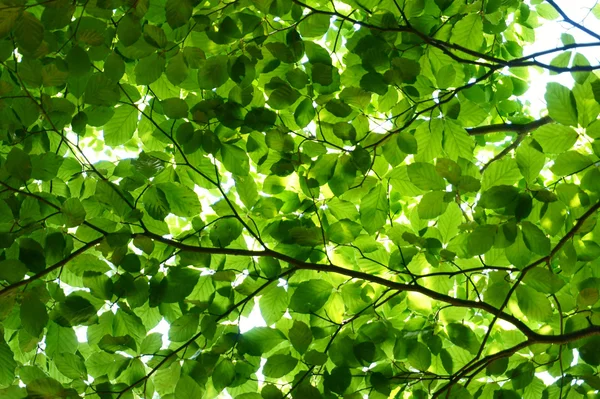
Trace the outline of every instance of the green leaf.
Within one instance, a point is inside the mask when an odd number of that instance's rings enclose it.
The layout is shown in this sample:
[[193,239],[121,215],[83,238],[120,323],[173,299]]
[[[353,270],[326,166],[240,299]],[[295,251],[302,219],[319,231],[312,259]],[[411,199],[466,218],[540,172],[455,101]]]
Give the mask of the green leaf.
[[0,342],[0,386],[5,387],[10,385],[13,383],[15,376],[15,371],[17,367],[17,363],[14,359],[14,355],[10,348],[3,339]]
[[492,247],[494,243],[497,230],[497,225],[481,225],[476,227],[474,231],[469,235],[467,243],[467,248],[469,253],[475,255],[482,255],[489,251]]
[[46,261],[43,249],[40,244],[36,241],[30,238],[22,238],[19,243],[19,260],[26,264],[27,268],[35,273],[40,272],[46,267]]
[[478,14],[474,13],[464,17],[455,24],[452,31],[451,41],[471,50],[479,50],[483,41],[483,24],[482,19]]
[[443,190],[446,188],[446,184],[443,178],[438,175],[434,165],[423,162],[416,162],[407,166],[408,176],[414,185],[423,190]]
[[326,103],[325,108],[332,114],[337,117],[341,118],[345,118],[349,116],[352,112],[351,107],[340,100],[333,99]]
[[65,376],[72,379],[87,379],[88,373],[83,360],[81,357],[71,353],[59,353],[52,359],[54,362],[58,370]]
[[32,164],[30,156],[25,152],[17,147],[12,147],[8,155],[4,166],[9,174],[23,181],[27,181],[31,177],[32,171]]
[[519,181],[522,175],[515,160],[509,157],[506,157],[496,162],[494,162],[484,171],[481,186],[482,190],[486,190],[493,186],[504,185],[509,185],[511,186]]
[[190,217],[200,215],[202,210],[198,196],[193,190],[181,184],[168,182],[170,183],[161,183],[156,186],[162,191],[167,202],[168,203],[170,212],[178,216],[185,217]]
[[277,114],[271,110],[263,107],[259,108],[255,108],[246,114],[245,119],[245,125],[255,130],[260,131],[264,131],[273,126],[276,122]]
[[145,209],[152,218],[158,220],[164,220],[170,212],[170,207],[166,197],[163,191],[158,189],[156,186],[150,186],[144,193],[142,200]]
[[414,136],[409,133],[405,132],[399,132],[397,139],[398,147],[404,152],[408,154],[416,154],[418,151],[418,145],[417,141]]
[[179,85],[185,81],[188,76],[189,70],[188,66],[186,63],[184,55],[180,52],[169,60],[165,73],[169,82],[175,85]]
[[324,384],[327,389],[338,394],[342,395],[352,383],[352,375],[348,367],[335,367],[329,375],[325,375]]
[[444,138],[443,147],[446,151],[452,160],[456,160],[460,157],[467,159],[472,158],[475,143],[473,138],[468,134],[464,128],[451,120],[446,120],[444,126]]
[[279,378],[284,376],[292,371],[296,366],[299,360],[289,355],[277,354],[268,358],[265,364],[263,369],[263,373],[266,377],[275,378]]
[[189,375],[182,375],[179,379],[175,388],[175,399],[198,398],[204,396],[204,391],[200,385]]
[[21,304],[20,315],[23,328],[26,331],[34,337],[39,337],[48,323],[49,319],[45,304],[44,304],[36,297],[29,295],[24,298]]
[[596,168],[591,168],[593,169],[588,170],[584,176],[581,182],[581,188],[591,191],[596,192],[600,192],[600,169]]
[[220,247],[225,247],[229,245],[242,234],[242,226],[239,221],[231,218],[227,218],[218,220],[210,231],[210,239],[215,246]]
[[61,208],[61,213],[65,216],[66,220],[66,227],[75,227],[81,225],[85,220],[86,216],[86,212],[79,199],[75,198],[68,198],[63,204]]
[[511,378],[513,388],[518,389],[523,389],[529,385],[533,381],[535,374],[535,365],[531,362],[526,362],[518,365],[515,369],[511,370],[507,373]]
[[299,313],[312,313],[317,311],[324,306],[332,292],[333,288],[331,284],[325,281],[312,279],[301,283],[296,287],[290,299],[289,308]]
[[574,97],[571,91],[558,83],[551,82],[547,84],[546,89],[545,99],[547,103],[549,115],[554,120],[564,125],[574,126],[578,126],[578,114]]
[[106,76],[113,81],[119,81],[125,72],[125,64],[123,60],[120,55],[113,51],[107,58],[104,63],[104,72]]
[[126,105],[122,105],[115,108],[114,116],[104,125],[103,134],[104,132],[104,139],[107,145],[114,147],[124,144],[132,138],[138,124],[138,117],[139,113],[136,107]]
[[221,148],[221,153],[224,165],[226,169],[234,175],[243,177],[248,176],[249,172],[249,161],[248,156],[246,152],[240,148],[234,145],[227,144],[223,144]]
[[74,326],[87,323],[92,317],[96,315],[97,310],[89,300],[75,293],[68,296],[60,304],[58,311],[60,315],[69,325]]
[[[516,162],[521,173],[528,183],[534,182],[539,176],[539,174],[545,165],[546,161],[544,154],[541,152],[530,143],[523,143],[517,148],[516,155]],[[547,152],[549,151],[543,150]]]
[[542,322],[551,317],[552,309],[550,302],[546,295],[538,292],[526,286],[519,286],[516,291],[517,300],[519,307],[525,316],[532,321],[537,321]]
[[344,244],[353,242],[360,233],[362,229],[361,225],[355,222],[351,221],[347,219],[343,219],[331,225],[327,231],[327,236],[328,234],[330,240],[337,243]]
[[162,101],[161,104],[163,108],[165,114],[168,118],[172,119],[185,118],[188,114],[188,106],[186,102],[182,99],[178,98],[169,98]]
[[247,353],[252,356],[259,356],[275,347],[286,339],[282,332],[276,329],[265,327],[255,327],[242,335],[239,347],[240,353]]
[[285,313],[287,309],[289,300],[287,291],[283,287],[271,286],[265,290],[259,300],[259,305],[261,314],[267,325],[272,325],[279,321]]
[[46,338],[46,352],[50,357],[60,353],[73,353],[77,350],[78,344],[77,338],[74,330],[70,327],[63,327],[51,321],[48,325],[48,328]]
[[280,85],[274,90],[270,94],[267,102],[270,107],[276,110],[282,110],[287,108],[294,104],[300,97],[300,93],[294,89],[286,83]]
[[311,13],[308,17],[303,19],[298,25],[298,30],[302,37],[307,38],[314,38],[323,36],[329,28],[331,16],[323,13]]
[[289,332],[289,339],[292,345],[300,354],[304,354],[307,350],[313,340],[313,336],[311,331],[308,325],[301,321],[295,320]]
[[232,384],[235,378],[235,367],[231,360],[227,359],[222,359],[216,367],[212,375],[213,384],[218,393],[219,392]]
[[485,208],[494,209],[504,208],[509,205],[516,200],[519,193],[518,187],[509,186],[505,185],[499,185],[491,188],[483,193],[479,201],[479,205]]
[[362,198],[360,205],[360,219],[364,229],[370,234],[373,234],[384,226],[388,214],[389,206],[389,202],[387,196],[386,187],[382,185],[377,185],[369,191],[369,193]]
[[229,79],[229,75],[227,71],[228,56],[215,56],[199,62],[198,82],[199,88],[209,90],[220,87]]
[[169,330],[169,340],[176,342],[182,342],[186,341],[192,337],[196,332],[198,328],[199,322],[199,314],[186,314],[171,323]]
[[533,132],[534,139],[540,144],[543,149],[544,153],[557,154],[564,152],[572,148],[578,138],[577,132],[572,128],[558,124],[548,124],[539,128]]
[[554,20],[558,18],[559,16],[558,12],[549,4],[545,3],[541,4],[536,5],[536,10],[541,17],[547,20]]
[[157,53],[156,53],[140,59],[135,68],[135,80],[138,85],[149,85],[159,79],[162,74],[165,70],[166,63],[165,58]]
[[586,343],[579,348],[579,354],[581,358],[588,364],[594,366],[600,366],[600,353],[597,349],[600,344],[600,339],[598,336],[589,338]]
[[430,367],[431,363],[431,353],[427,347],[427,346],[420,342],[416,342],[415,344],[410,347],[408,355],[408,360],[411,366],[419,370],[426,371]]
[[249,176],[243,176],[236,175],[234,178],[237,192],[244,205],[248,208],[251,208],[255,205],[259,198],[257,187],[256,183],[253,177]]
[[438,220],[438,230],[440,231],[444,243],[448,242],[457,235],[459,231],[459,227],[462,222],[462,213],[458,205],[454,202],[448,204],[446,211],[442,214]]
[[[119,101],[120,95],[119,87],[111,80],[109,76],[103,73],[94,73],[87,82],[84,92],[84,100],[86,104],[112,107]],[[99,126],[100,126],[105,123],[100,123]],[[88,117],[91,117],[88,112]]]
[[79,46],[75,44],[71,49],[67,55],[66,60],[69,70],[69,75],[74,76],[82,76],[87,74],[91,70],[91,65],[89,57],[86,51]]
[[278,260],[274,258],[266,257],[260,257],[259,264],[261,271],[265,274],[267,278],[275,278],[280,274],[281,270],[281,266]]
[[455,323],[449,323],[446,327],[449,339],[454,344],[469,351],[471,354],[475,355],[479,352],[480,343],[475,334],[470,328],[463,324]]
[[26,53],[32,53],[40,47],[44,38],[44,27],[36,16],[29,12],[25,11],[21,16],[17,22],[14,30],[17,44],[21,50]]
[[534,253],[544,256],[548,255],[550,252],[550,241],[542,231],[541,229],[530,222],[524,220],[521,224],[521,229],[522,227],[524,241],[527,247]]
[[98,347],[103,350],[110,353],[114,353],[118,351],[137,350],[137,344],[130,335],[116,337],[107,334],[103,336],[101,340],[98,343]]
[[360,87],[366,91],[372,92],[378,94],[382,96],[386,94],[388,90],[388,85],[385,80],[383,75],[375,72],[369,72],[362,77],[360,81]]
[[127,14],[119,20],[117,28],[117,34],[120,41],[125,46],[130,46],[137,42],[140,37],[142,33],[142,29],[140,21],[137,17],[132,14]]
[[167,0],[165,6],[166,19],[171,28],[175,29],[180,27],[188,23],[192,15],[193,7],[192,3],[188,0]]
[[442,191],[436,191],[432,192],[429,192],[424,195],[419,202],[417,208],[420,219],[433,219],[439,216],[444,213],[448,205],[448,204],[445,200],[446,193]]
[[508,359],[507,357],[503,357],[495,360],[490,363],[486,366],[486,373],[489,375],[502,375],[506,370],[508,366]]
[[573,174],[583,170],[590,166],[594,163],[590,157],[590,156],[574,151],[567,151],[559,155],[555,161],[552,167],[550,168],[555,175],[560,176],[565,176]]
[[0,279],[8,281],[10,283],[15,283],[21,281],[25,275],[27,273],[28,269],[25,264],[17,259],[7,259],[0,262]]
[[333,133],[339,138],[343,140],[355,141],[356,137],[356,129],[350,123],[340,122],[333,125]]
[[158,333],[151,333],[146,336],[140,345],[139,352],[143,354],[148,354],[157,352],[162,346],[162,334]]
[[304,128],[315,118],[316,112],[314,108],[310,99],[305,99],[298,104],[294,113],[295,122],[299,127]]
[[17,8],[10,8],[6,7],[6,8],[0,16],[0,38],[6,37],[11,31],[16,24],[21,14],[21,10]]
[[517,267],[522,268],[526,266],[533,255],[530,251],[526,245],[524,241],[522,232],[519,231],[515,240],[506,250],[506,254],[507,260]]
[[57,174],[64,160],[65,159],[53,153],[46,153],[45,154],[30,156],[32,165],[31,178],[44,181],[49,181],[57,177]]
[[560,290],[565,284],[565,283],[560,277],[543,267],[535,267],[529,271],[523,280],[526,285],[544,294],[554,294]]

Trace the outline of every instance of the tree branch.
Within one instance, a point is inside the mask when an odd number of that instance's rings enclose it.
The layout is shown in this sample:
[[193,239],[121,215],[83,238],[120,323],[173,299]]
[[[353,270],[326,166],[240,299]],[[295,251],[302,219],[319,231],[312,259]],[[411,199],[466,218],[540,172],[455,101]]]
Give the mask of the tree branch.
[[482,173],[493,163],[501,159],[508,154],[514,149],[516,149],[526,136],[526,133],[520,133],[517,137],[513,142],[481,167],[480,172]]
[[83,246],[72,253],[62,260],[47,268],[41,272],[34,275],[27,279],[8,285],[4,289],[0,290],[0,297],[6,295],[17,288],[24,286],[34,281],[38,280],[52,272],[60,268],[78,256],[84,253],[98,244],[105,238],[101,237],[89,242]]
[[547,0],[545,1],[549,4],[560,14],[564,21],[586,33],[591,36],[599,40],[600,40],[600,35],[596,33],[582,25],[576,22],[567,16],[565,12],[552,0]]
[[[590,216],[594,214],[600,207],[600,200],[581,216],[573,227],[569,231],[555,246],[551,251],[549,255],[536,261],[525,267],[507,294],[500,308],[500,313],[506,307],[510,299],[517,288],[524,278],[528,271],[542,263],[549,262],[578,231]],[[594,326],[572,333],[564,334],[561,323],[561,334],[557,336],[538,335],[537,337],[528,337],[529,345],[540,343],[558,344],[560,345],[593,335],[600,335],[600,326]],[[451,380],[448,384],[437,391],[433,398],[438,397],[440,393],[450,388],[478,365],[482,361],[473,363],[472,365],[468,364],[458,371],[456,377]],[[500,316],[496,314],[489,326],[478,352],[471,362],[473,362],[480,357],[483,352],[487,339],[491,333],[492,327]],[[496,359],[493,357],[490,362]],[[553,340],[548,338],[553,336]]]
[[522,124],[505,123],[469,128],[464,129],[468,132],[468,134],[472,136],[489,134],[490,133],[509,132],[513,132],[517,133],[522,134],[528,133],[546,124],[554,122],[549,116],[545,116],[539,119],[528,123]]
[[[534,339],[538,342],[553,343],[563,342],[563,336],[557,335],[544,335],[535,332],[523,322],[514,316],[508,314],[484,302],[455,298],[421,286],[395,282],[382,277],[334,265],[319,264],[302,261],[269,249],[257,251],[243,249],[198,247],[185,244],[152,233],[146,232],[133,234],[133,237],[144,236],[185,251],[210,254],[222,254],[234,256],[270,257],[289,263],[293,270],[310,270],[334,273],[361,280],[367,281],[400,291],[415,292],[436,300],[460,307],[481,309],[495,316],[512,324],[530,339]],[[526,268],[532,268],[546,261],[548,256],[533,263]],[[589,331],[592,334],[600,334],[600,326]],[[600,208],[600,202],[593,207],[594,211]]]

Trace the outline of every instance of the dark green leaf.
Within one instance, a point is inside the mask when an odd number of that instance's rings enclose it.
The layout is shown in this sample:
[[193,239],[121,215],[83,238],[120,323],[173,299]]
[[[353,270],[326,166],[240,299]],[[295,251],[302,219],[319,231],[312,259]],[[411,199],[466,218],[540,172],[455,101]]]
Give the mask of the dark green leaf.
[[311,280],[300,283],[295,289],[290,300],[290,308],[295,311],[301,313],[309,313],[316,312],[324,306],[332,292],[333,288],[330,283],[322,280],[315,280]]

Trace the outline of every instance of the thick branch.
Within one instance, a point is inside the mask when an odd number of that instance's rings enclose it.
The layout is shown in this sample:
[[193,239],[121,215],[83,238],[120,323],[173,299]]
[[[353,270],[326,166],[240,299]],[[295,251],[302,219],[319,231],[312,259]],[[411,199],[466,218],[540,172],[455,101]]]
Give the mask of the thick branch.
[[[374,283],[400,291],[416,292],[436,300],[460,307],[481,309],[493,315],[514,325],[526,336],[539,342],[552,343],[562,343],[566,335],[543,335],[535,332],[523,322],[514,316],[508,314],[484,302],[455,298],[418,285],[412,285],[388,280],[388,279],[359,271],[347,269],[339,266],[304,262],[269,249],[260,251],[225,248],[210,248],[193,246],[174,241],[149,232],[134,234],[134,236],[144,236],[185,251],[210,254],[222,254],[234,256],[272,257],[288,263],[296,270],[310,270],[334,273]],[[546,261],[547,257],[530,264],[528,269]],[[590,334],[600,334],[600,327],[591,329]],[[591,209],[598,210],[600,203]],[[557,247],[564,245],[560,241]]]
[[524,134],[532,131],[546,124],[553,122],[552,118],[546,116],[536,120],[528,123],[522,124],[518,124],[506,123],[489,125],[471,128],[464,129],[472,136],[490,134],[488,133],[510,132],[514,132],[520,134]]

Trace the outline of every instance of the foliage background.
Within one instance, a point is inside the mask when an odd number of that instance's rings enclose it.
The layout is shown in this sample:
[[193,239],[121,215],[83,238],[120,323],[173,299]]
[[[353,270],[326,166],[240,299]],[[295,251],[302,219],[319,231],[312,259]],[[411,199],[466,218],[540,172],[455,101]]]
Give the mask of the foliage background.
[[[600,45],[600,35],[573,20],[552,1],[480,0],[213,1],[179,0],[2,0],[0,7],[0,290],[0,395],[4,398],[213,398],[226,393],[238,399],[303,398],[569,398],[594,397],[600,388],[599,242],[598,237],[600,126],[600,86],[595,65],[576,50]],[[549,82],[545,94],[548,115],[534,120],[525,99],[532,71],[573,75],[573,88]],[[535,28],[557,18],[590,37],[591,42],[578,42],[565,31],[560,47],[525,55],[523,47],[536,41]],[[241,332],[239,323],[257,307],[266,325]],[[553,378],[547,385],[540,378],[541,372]]]

